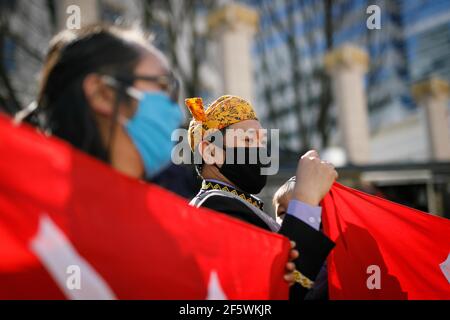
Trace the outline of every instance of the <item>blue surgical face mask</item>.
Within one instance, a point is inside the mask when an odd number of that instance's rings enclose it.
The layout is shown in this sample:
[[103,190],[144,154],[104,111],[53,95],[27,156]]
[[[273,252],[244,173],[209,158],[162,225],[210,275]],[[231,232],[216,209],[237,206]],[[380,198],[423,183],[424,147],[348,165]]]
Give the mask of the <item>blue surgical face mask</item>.
[[168,166],[171,160],[171,153],[173,145],[171,138],[172,132],[180,126],[182,119],[182,113],[178,105],[174,102],[163,92],[141,92],[132,87],[127,90],[129,95],[138,99],[139,103],[135,114],[125,125],[126,131],[139,152],[145,168],[146,178],[152,178]]
[[[133,87],[129,87],[125,90],[129,96],[139,101],[137,109],[132,118],[125,122],[125,128],[133,143],[137,149],[143,162],[145,170],[145,174],[147,178],[152,178],[169,165],[171,160],[171,153],[173,145],[171,138],[172,132],[180,126],[182,121],[183,115],[178,104],[171,100],[167,94],[161,91],[157,92],[143,92]],[[107,84],[117,88],[120,84],[117,80],[109,76],[103,76],[103,79]]]
[[[145,173],[146,178],[153,178],[170,164],[173,144],[171,139],[173,131],[179,128],[182,122],[183,114],[179,106],[163,91],[151,92],[143,92],[133,87],[129,87],[125,90],[129,96],[139,101],[137,109],[132,118],[125,122],[125,128],[133,143],[138,151],[144,165]],[[114,87],[120,86],[117,80],[109,76],[104,76],[103,79],[106,83]]]

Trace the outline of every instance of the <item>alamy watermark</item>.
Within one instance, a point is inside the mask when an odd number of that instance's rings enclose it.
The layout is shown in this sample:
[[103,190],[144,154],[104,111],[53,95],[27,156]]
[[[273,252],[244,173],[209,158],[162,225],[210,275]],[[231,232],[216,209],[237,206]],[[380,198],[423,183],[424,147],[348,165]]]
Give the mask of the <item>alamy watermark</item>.
[[[171,140],[177,142],[172,150],[171,159],[174,164],[216,164],[220,165],[224,163],[231,164],[254,164],[258,163],[262,164],[261,171],[261,175],[274,175],[278,173],[279,167],[279,129],[238,129],[214,130],[204,133],[202,137],[194,137],[194,142],[195,150],[202,148],[202,152],[192,152],[188,137],[188,131],[185,129],[178,129],[173,131]],[[208,141],[207,145],[198,146],[204,141]],[[233,149],[236,148],[236,152],[225,152]],[[249,148],[247,154],[245,147]]]
[[66,287],[70,290],[81,290],[81,270],[80,266],[76,265],[69,265],[66,269],[66,274],[68,275],[66,281]]
[[66,20],[66,28],[70,30],[74,30],[82,28],[81,27],[81,10],[79,6],[77,5],[69,5],[66,9],[66,14],[67,12],[68,16]]
[[366,10],[366,14],[367,14],[371,15],[367,18],[366,22],[366,25],[369,30],[380,30],[381,28],[381,8],[377,5],[369,5]]
[[380,290],[381,288],[381,270],[379,266],[377,265],[369,265],[366,271],[369,276],[368,277],[366,281],[366,285],[369,290]]

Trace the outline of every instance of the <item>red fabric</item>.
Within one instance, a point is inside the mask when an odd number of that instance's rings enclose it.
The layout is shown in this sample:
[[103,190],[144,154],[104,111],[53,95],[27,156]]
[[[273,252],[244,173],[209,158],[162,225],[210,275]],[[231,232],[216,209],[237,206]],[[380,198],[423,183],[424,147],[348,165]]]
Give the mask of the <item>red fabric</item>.
[[[336,183],[323,201],[323,224],[325,233],[337,244],[328,258],[328,269],[329,291],[331,299],[450,299],[450,285],[440,267],[450,254],[450,220],[438,217],[351,189]],[[368,290],[367,279],[376,272],[366,269],[372,265],[378,266],[380,271],[380,289]]]
[[[219,214],[189,207],[186,201],[156,186],[142,183],[117,173],[105,165],[75,150],[59,140],[45,137],[29,127],[13,127],[9,119],[0,116],[0,299],[63,299],[69,297],[55,279],[55,274],[61,270],[48,270],[30,245],[37,237],[38,225],[47,218],[66,236],[68,242],[105,282],[116,298],[123,299],[205,299],[209,294],[216,299],[219,286],[219,297],[231,299],[287,299],[289,288],[283,279],[284,267],[288,257],[289,243],[285,238]],[[43,245],[46,252],[58,252],[57,240]],[[66,266],[74,261],[61,261],[57,267]],[[81,290],[85,290],[87,283],[81,283]]]

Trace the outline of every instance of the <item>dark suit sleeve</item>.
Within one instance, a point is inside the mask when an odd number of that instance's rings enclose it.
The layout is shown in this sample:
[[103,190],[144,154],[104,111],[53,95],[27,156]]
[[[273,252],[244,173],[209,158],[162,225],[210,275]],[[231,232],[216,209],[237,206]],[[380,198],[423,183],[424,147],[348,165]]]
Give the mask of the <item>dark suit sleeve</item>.
[[[284,235],[296,242],[296,248],[299,252],[299,257],[294,262],[298,271],[311,280],[315,281],[317,276],[329,253],[334,246],[334,242],[333,242],[321,232],[316,230],[304,222],[291,215],[287,214],[285,217],[279,233]],[[308,292],[308,289],[302,287],[298,284],[295,284],[291,291],[291,299],[295,300],[299,299],[303,299]]]
[[313,288],[308,291],[305,297],[305,300],[327,300],[329,299],[328,290],[328,278],[327,263],[325,262],[315,280],[315,282]]

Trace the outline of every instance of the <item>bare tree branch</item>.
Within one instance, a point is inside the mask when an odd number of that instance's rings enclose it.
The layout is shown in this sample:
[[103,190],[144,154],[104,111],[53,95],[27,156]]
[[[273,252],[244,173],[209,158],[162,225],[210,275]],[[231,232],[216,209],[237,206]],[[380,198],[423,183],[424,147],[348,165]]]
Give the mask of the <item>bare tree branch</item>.
[[298,129],[303,147],[305,148],[309,148],[310,142],[308,135],[307,126],[303,115],[304,107],[302,104],[301,96],[299,90],[300,86],[302,83],[302,75],[300,69],[300,57],[295,35],[295,21],[293,12],[288,10],[288,0],[284,6],[286,11],[287,19],[287,25],[283,26],[282,22],[274,16],[274,9],[267,6],[267,3],[265,6],[271,24],[276,30],[279,35],[284,34],[286,37],[286,44],[288,48],[289,60],[292,67],[292,78],[291,84],[294,89],[294,107],[297,118]]
[[[161,28],[166,38],[166,52],[174,68],[182,80],[187,95],[192,96],[198,95],[202,86],[199,69],[203,58],[204,52],[198,48],[204,35],[200,34],[196,24],[199,18],[199,8],[203,8],[203,11],[208,12],[214,8],[216,2],[209,0],[199,0],[171,1],[173,0],[163,1],[147,0],[144,4],[144,8],[145,12],[144,16],[145,25],[150,28],[157,26]],[[181,55],[186,55],[189,62],[187,65],[182,65]],[[182,37],[188,37],[187,41],[180,42]],[[182,43],[186,48],[179,48]]]
[[[322,147],[327,147],[329,142],[330,126],[331,128],[329,115],[332,98],[331,89],[331,82],[329,77],[326,72],[322,69],[319,74],[321,82],[321,92],[319,104],[320,104],[319,112],[317,120],[317,128],[321,137],[321,141]],[[324,0],[324,10],[325,32],[326,50],[329,51],[333,48],[333,20],[332,15],[333,5],[332,0]]]

